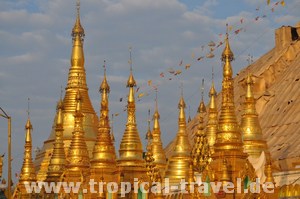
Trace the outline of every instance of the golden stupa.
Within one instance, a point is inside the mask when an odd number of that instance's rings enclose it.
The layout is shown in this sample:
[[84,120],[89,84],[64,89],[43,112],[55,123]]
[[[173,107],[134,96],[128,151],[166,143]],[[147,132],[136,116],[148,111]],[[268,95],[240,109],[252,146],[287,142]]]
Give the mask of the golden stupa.
[[32,139],[31,134],[32,130],[32,126],[29,116],[25,126],[26,133],[25,134],[25,140],[23,164],[21,170],[19,181],[16,188],[15,192],[13,195],[23,199],[30,199],[35,196],[35,193],[27,193],[25,183],[29,183],[36,182],[36,172],[33,164],[32,151]]
[[51,156],[50,161],[48,168],[47,176],[46,181],[49,182],[59,182],[64,171],[66,167],[66,157],[64,148],[64,144],[62,139],[63,135],[63,103],[61,99],[60,100],[57,105],[57,109],[56,126],[55,128],[56,134],[55,140],[53,148],[53,152]]
[[[209,92],[210,100],[207,110],[203,99],[203,90],[197,117],[187,124],[185,113],[186,106],[182,91],[179,102],[178,131],[174,141],[163,150],[160,127],[157,97],[153,117],[153,130],[151,131],[149,117],[148,124],[146,153],[145,154],[137,127],[136,116],[135,91],[136,83],[133,75],[131,53],[130,49],[130,72],[127,84],[129,90],[127,104],[127,120],[125,130],[119,147],[119,157],[117,157],[113,134],[109,116],[109,99],[110,87],[107,80],[105,65],[103,80],[100,86],[101,99],[100,104],[100,115],[99,120],[89,98],[84,65],[84,56],[83,47],[84,29],[81,27],[78,2],[76,21],[72,31],[73,45],[68,81],[64,98],[57,103],[57,110],[52,131],[41,150],[37,155],[34,166],[32,159],[31,123],[29,117],[25,127],[26,131],[24,159],[19,182],[14,191],[14,197],[21,198],[98,198],[105,198],[114,199],[122,197],[122,189],[112,194],[106,187],[102,192],[92,193],[88,190],[91,180],[98,182],[116,182],[117,186],[125,182],[132,183],[137,179],[137,185],[150,182],[148,188],[157,186],[156,182],[160,182],[166,187],[156,193],[143,193],[140,187],[136,193],[132,189],[125,194],[125,198],[141,199],[146,198],[194,198],[272,198],[299,197],[300,185],[291,183],[283,184],[284,175],[296,175],[288,172],[292,166],[297,167],[300,161],[296,158],[286,165],[276,158],[279,154],[274,152],[274,139],[265,141],[266,122],[261,120],[261,113],[263,117],[271,116],[259,108],[263,102],[255,97],[255,86],[253,81],[256,77],[244,73],[234,80],[231,62],[235,59],[229,43],[228,34],[226,34],[225,47],[221,57],[223,64],[223,73],[222,90],[218,96],[213,81]],[[47,193],[45,188],[41,193],[28,193],[25,188],[24,183],[38,182],[80,182],[79,192],[75,193],[69,193],[65,190],[61,190],[57,193]],[[281,187],[278,193],[273,194],[261,193],[256,194],[248,193],[238,193],[237,178],[243,179],[241,185],[249,190],[248,184],[255,181],[260,173],[264,178],[264,182],[276,183]],[[299,50],[299,40],[290,51],[287,44],[278,39],[276,52],[288,59],[299,59],[295,52],[297,46]],[[211,187],[208,193],[190,191],[200,186],[196,183],[200,178],[202,182],[222,182],[222,189],[217,193],[213,193]],[[179,184],[183,179],[188,183],[184,190],[178,187],[165,194],[166,189]],[[233,193],[224,193],[225,184],[231,182],[235,184]],[[241,109],[235,94],[240,94],[238,89],[243,90],[244,96]],[[281,166],[287,166],[287,173],[283,174],[279,172]],[[170,184],[166,185],[163,178],[168,178]],[[268,97],[273,94],[264,92],[263,96]],[[242,110],[238,115],[237,106]],[[191,126],[197,127],[191,131]],[[238,84],[244,85],[239,88]]]
[[167,163],[166,161],[166,157],[165,153],[163,149],[163,144],[161,138],[161,132],[159,120],[160,119],[160,115],[158,110],[158,106],[157,91],[156,91],[155,110],[154,114],[153,115],[153,123],[152,138],[151,149],[154,160],[154,163],[159,170],[161,176],[164,176],[165,171]]
[[188,178],[189,168],[192,160],[191,157],[191,147],[188,138],[186,130],[186,120],[185,111],[186,105],[182,93],[178,104],[179,113],[178,122],[178,131],[176,137],[176,141],[175,148],[172,154],[169,158],[167,165],[165,176],[165,178],[169,178],[169,182],[171,186],[174,185],[178,185],[181,181],[182,179],[186,179]]
[[[78,2],[77,9],[77,15],[75,23],[72,32],[73,45],[70,62],[71,62],[68,77],[67,86],[65,89],[65,95],[63,101],[64,108],[63,113],[63,117],[64,122],[63,129],[63,140],[65,148],[69,148],[72,138],[72,133],[74,129],[74,115],[76,108],[76,94],[79,89],[81,96],[82,112],[84,116],[84,120],[83,126],[85,133],[84,137],[87,144],[88,149],[89,153],[89,157],[92,157],[92,153],[96,139],[98,126],[98,118],[91,103],[88,93],[88,89],[86,81],[86,77],[84,65],[85,59],[84,60],[83,42],[85,34],[82,26],[80,22],[79,4]],[[38,173],[37,179],[43,181],[46,179],[47,172],[50,159],[53,148],[53,144],[55,141],[55,124],[56,118],[54,121],[52,131],[49,137],[45,142],[41,150],[37,154],[35,160],[35,166]]]
[[210,99],[208,107],[208,116],[206,130],[207,138],[209,146],[210,152],[211,154],[214,153],[214,146],[216,138],[216,136],[218,128],[218,111],[215,99],[216,95],[216,89],[215,91],[214,81],[212,81],[212,84],[210,89],[209,94]]

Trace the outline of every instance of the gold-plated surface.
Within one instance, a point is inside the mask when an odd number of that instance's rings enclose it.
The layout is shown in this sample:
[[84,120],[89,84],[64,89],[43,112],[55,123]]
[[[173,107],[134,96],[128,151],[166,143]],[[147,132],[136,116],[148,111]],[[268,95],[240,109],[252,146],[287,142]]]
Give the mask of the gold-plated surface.
[[85,131],[85,140],[89,142],[87,142],[89,150],[92,151],[94,143],[97,133],[97,127],[98,119],[90,100],[88,93],[88,90],[86,82],[86,77],[84,65],[83,39],[85,34],[80,22],[79,9],[74,27],[72,31],[73,43],[71,58],[71,66],[69,70],[68,80],[66,90],[65,96],[63,101],[64,103],[64,138],[69,140],[72,136],[72,132],[74,128],[74,114],[76,107],[76,95],[78,90],[80,91],[81,99],[81,110],[84,115],[84,120],[83,127]]
[[[67,159],[66,172],[62,176],[63,181],[68,182],[82,182],[81,188],[87,188],[90,177],[90,161],[87,146],[84,137],[83,120],[84,116],[82,112],[82,105],[81,101],[82,99],[79,89],[76,95],[76,111],[74,115],[74,119],[75,121],[72,139],[69,149]],[[74,194],[75,196],[78,194]]]
[[69,149],[67,159],[67,168],[69,171],[82,172],[86,175],[83,176],[89,176],[85,174],[89,174],[90,162],[86,142],[85,144],[84,135],[85,133],[83,127],[83,118],[84,116],[81,110],[81,96],[80,91],[78,91],[76,97],[76,111],[74,117],[75,122],[72,139]]
[[194,145],[192,151],[193,167],[195,172],[202,173],[206,166],[209,162],[210,158],[210,151],[206,133],[205,132],[204,127],[205,129],[204,120],[204,114],[206,111],[205,105],[203,99],[203,94],[202,92],[202,97],[198,110],[198,117],[199,123],[197,127],[197,131],[195,137]]
[[154,163],[159,170],[161,176],[164,176],[164,174],[166,167],[167,163],[166,162],[166,157],[165,152],[163,149],[163,144],[161,138],[161,132],[159,120],[160,119],[160,115],[158,110],[158,106],[157,95],[156,93],[155,107],[155,111],[153,115],[153,123],[152,138],[152,142],[151,146],[154,160]]
[[[222,96],[221,110],[218,123],[218,129],[216,137],[216,141],[214,145],[214,152],[212,155],[212,161],[210,167],[214,174],[216,180],[220,180],[227,181],[230,179],[231,182],[235,183],[238,178],[244,179],[247,175],[251,180],[254,180],[255,176],[254,170],[251,164],[247,160],[248,155],[243,152],[243,145],[241,133],[240,129],[235,113],[234,96],[233,83],[231,61],[235,58],[230,48],[228,37],[227,33],[225,41],[226,43],[225,48],[222,54],[223,68]],[[242,195],[236,195],[238,199]]]
[[[88,96],[84,66],[83,44],[84,30],[80,24],[79,9],[72,33],[74,43],[71,58],[71,66],[64,101],[58,103],[54,129],[55,137],[51,137],[46,141],[42,152],[37,156],[43,159],[40,176],[45,176],[44,170],[48,173],[47,181],[55,181],[62,180],[68,182],[82,182],[81,190],[87,187],[90,176],[97,181],[127,181],[132,182],[134,178],[139,178],[139,183],[157,180],[162,182],[161,177],[166,172],[165,178],[169,178],[171,185],[179,183],[181,179],[186,179],[191,185],[194,180],[194,171],[201,173],[205,176],[209,176],[211,181],[234,182],[238,178],[250,177],[252,181],[255,176],[253,167],[247,160],[247,154],[243,152],[243,141],[240,128],[235,113],[233,83],[231,62],[234,58],[228,39],[228,33],[226,37],[226,45],[222,55],[223,66],[222,103],[220,118],[217,124],[218,114],[215,99],[216,93],[213,82],[209,95],[210,99],[208,115],[207,136],[204,130],[204,115],[206,111],[202,95],[202,99],[198,109],[199,122],[191,159],[191,149],[186,130],[185,104],[182,94],[179,103],[178,132],[176,138],[175,147],[166,167],[166,159],[162,146],[157,99],[153,121],[153,131],[150,130],[150,120],[148,120],[148,128],[147,135],[148,143],[144,161],[142,145],[137,128],[135,112],[135,91],[136,83],[131,70],[127,83],[129,89],[127,111],[128,116],[125,131],[120,146],[120,157],[117,163],[113,135],[109,122],[109,104],[108,97],[110,90],[106,77],[106,71],[100,87],[100,91],[102,96],[96,143],[93,145],[95,121],[98,121]],[[242,127],[251,132],[244,137],[246,151],[249,144],[250,154],[255,156],[262,151],[267,151],[267,146],[262,139],[261,131],[255,108],[255,102],[251,88],[253,83],[249,75],[247,81],[247,89],[244,113],[242,119]],[[36,181],[31,152],[31,125],[29,117],[26,126],[25,152],[20,181]],[[267,164],[266,170],[267,182],[274,182],[271,165]],[[107,198],[107,192],[92,196],[84,194],[84,198]],[[288,185],[285,192],[287,196],[293,196],[292,187]],[[229,195],[225,198],[242,198],[241,195]],[[93,147],[92,158],[90,162],[89,148]],[[161,194],[151,195],[155,198],[165,198]],[[65,155],[64,148],[69,148],[67,159]],[[213,153],[211,165],[209,163],[210,153]],[[74,194],[70,198],[79,198],[82,196]],[[193,194],[182,197],[193,198]],[[138,194],[131,194],[135,199]],[[47,146],[54,142],[52,148]],[[70,137],[69,129],[73,129]],[[214,147],[210,152],[210,145]]]
[[[194,168],[192,163],[190,163],[188,175],[187,180],[188,184],[187,189],[189,192],[193,192],[191,191],[195,189],[191,187],[194,186],[193,184],[195,181]],[[192,193],[189,195],[194,196],[194,194]]]
[[150,111],[149,109],[148,127],[147,133],[146,134],[147,146],[146,148],[147,150],[145,154],[146,167],[147,171],[147,176],[149,177],[150,181],[151,182],[155,182],[159,173],[158,172],[158,168],[157,168],[155,163],[154,162],[155,160],[153,156],[153,150],[152,152],[153,147],[152,142],[153,144],[153,138],[150,127]]
[[232,181],[230,173],[226,159],[223,159],[223,162],[221,168],[222,174],[220,178],[220,181],[224,183],[230,182]]
[[176,141],[175,148],[171,156],[168,161],[167,167],[165,175],[166,178],[169,178],[170,185],[175,184],[179,184],[181,179],[186,179],[188,176],[191,159],[190,152],[191,154],[191,147],[189,142],[188,139],[186,131],[186,124],[185,109],[186,105],[184,101],[182,94],[178,105],[179,112],[178,125],[178,132],[176,137]]
[[212,81],[212,84],[210,89],[209,94],[210,99],[208,109],[208,117],[207,121],[206,130],[207,138],[210,150],[210,153],[213,154],[214,152],[214,146],[218,129],[218,112],[216,102],[216,92],[214,84],[214,81]]
[[54,141],[53,151],[48,168],[47,176],[46,181],[49,182],[59,182],[61,176],[65,170],[66,166],[66,157],[64,147],[63,138],[62,140],[63,134],[63,103],[61,99],[60,100],[57,105],[57,112],[56,125],[55,129],[56,133],[55,142]]
[[274,183],[275,182],[274,179],[272,172],[272,167],[270,163],[266,165],[265,173],[266,177],[265,183],[266,182],[270,182]]
[[[72,133],[74,129],[74,115],[76,107],[76,96],[77,90],[81,90],[80,91],[82,98],[82,112],[84,115],[83,126],[85,133],[84,139],[86,141],[89,152],[90,157],[92,157],[92,153],[97,134],[98,118],[91,103],[88,93],[88,88],[86,82],[86,76],[84,64],[84,59],[83,42],[85,34],[82,26],[80,22],[79,5],[77,7],[77,15],[75,23],[72,32],[73,45],[70,62],[71,64],[69,71],[67,85],[65,89],[65,95],[63,100],[64,106],[63,117],[64,123],[63,128],[64,130],[63,135],[64,147],[69,148],[72,137]],[[50,158],[48,157],[52,152],[53,148],[53,144],[55,141],[55,126],[56,118],[54,120],[51,133],[48,139],[44,143],[44,145],[40,152],[37,153],[35,161],[36,170],[40,171],[39,172],[39,180],[44,180],[47,173]]]
[[29,116],[25,126],[26,133],[25,136],[25,144],[24,149],[25,147],[24,153],[23,164],[21,170],[19,182],[17,189],[18,195],[20,195],[22,199],[23,198],[28,199],[26,198],[31,198],[31,194],[27,192],[25,187],[24,183],[28,183],[35,182],[36,180],[36,176],[35,169],[33,164],[32,155],[32,138],[31,136],[32,126]]
[[252,90],[253,82],[252,78],[250,74],[248,74],[247,77],[246,82],[247,88],[245,96],[244,107],[242,116],[241,121],[241,128],[243,135],[244,151],[250,156],[255,158],[259,158],[262,152],[263,150],[268,158],[266,159],[270,159],[270,154],[265,140],[263,140],[262,134],[262,130],[258,119],[258,115],[256,111],[256,106],[255,108],[256,103]]
[[233,84],[232,71],[231,62],[234,58],[228,40],[228,34],[225,40],[226,44],[225,48],[222,54],[222,60],[224,64],[223,67],[223,71],[222,94],[222,103],[221,110],[218,123],[219,127],[214,148],[215,148],[215,152],[219,152],[225,150],[229,150],[242,152],[243,148],[242,139],[240,130],[235,113],[234,97]]
[[100,177],[105,179],[108,182],[113,181],[117,179],[117,173],[116,158],[115,149],[112,138],[110,125],[109,114],[109,101],[108,96],[110,92],[110,87],[107,81],[106,74],[106,69],[104,69],[104,77],[99,90],[101,94],[100,115],[98,127],[98,133],[96,141],[93,152],[93,157],[91,160],[91,179],[94,179],[97,183],[100,179]]
[[131,66],[129,78],[128,77],[127,86],[129,90],[127,105],[127,119],[125,131],[122,138],[120,145],[119,154],[118,164],[120,168],[121,175],[124,175],[124,180],[133,181],[133,178],[140,178],[143,176],[147,179],[146,172],[146,168],[145,161],[143,158],[143,150],[141,140],[137,128],[135,110],[136,112],[135,101],[135,91],[134,87],[136,87],[136,82],[134,79],[132,72],[132,68]]

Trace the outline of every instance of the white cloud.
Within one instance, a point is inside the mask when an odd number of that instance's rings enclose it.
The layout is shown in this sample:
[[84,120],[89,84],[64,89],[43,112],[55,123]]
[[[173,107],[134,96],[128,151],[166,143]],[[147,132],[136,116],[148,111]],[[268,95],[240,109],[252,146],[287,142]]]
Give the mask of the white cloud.
[[[170,10],[176,11],[185,9],[184,5],[175,0],[142,0],[144,1],[136,0],[124,0],[122,1],[118,1],[114,4],[110,4],[106,9],[107,13],[109,13],[112,15],[123,15],[128,14],[131,12],[148,12],[152,10],[156,11],[156,12],[161,10],[162,11],[166,9],[166,8]],[[163,15],[163,12],[159,13]]]

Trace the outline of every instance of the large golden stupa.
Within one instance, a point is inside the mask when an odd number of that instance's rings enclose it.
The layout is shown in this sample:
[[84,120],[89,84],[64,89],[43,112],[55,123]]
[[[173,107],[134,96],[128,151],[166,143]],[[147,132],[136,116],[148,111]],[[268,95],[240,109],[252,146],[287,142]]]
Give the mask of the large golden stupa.
[[[83,41],[85,34],[80,21],[79,4],[76,18],[72,33],[73,46],[65,95],[58,103],[51,134],[33,161],[32,154],[31,132],[32,126],[29,117],[26,126],[24,159],[19,182],[14,190],[13,198],[133,198],[137,199],[150,198],[274,198],[300,197],[300,189],[297,181],[300,177],[299,166],[299,153],[296,149],[300,146],[297,131],[299,127],[297,115],[297,100],[299,100],[299,86],[288,86],[297,84],[299,79],[300,47],[299,36],[300,28],[282,27],[276,31],[276,47],[257,61],[240,72],[237,77],[233,78],[233,66],[234,54],[231,50],[227,32],[225,42],[225,47],[221,56],[223,67],[222,91],[217,95],[213,80],[209,92],[210,102],[206,107],[202,98],[198,110],[198,114],[190,123],[186,122],[185,110],[186,106],[182,90],[178,105],[178,132],[173,142],[163,149],[159,119],[160,119],[157,97],[153,120],[153,129],[151,130],[149,121],[147,135],[148,143],[146,153],[143,149],[136,121],[135,90],[136,84],[130,59],[130,71],[127,83],[128,92],[127,107],[127,121],[117,157],[109,116],[109,100],[108,95],[111,91],[105,68],[102,82],[100,86],[100,115],[98,119],[89,97],[84,64]],[[26,183],[65,183],[80,182],[77,193],[67,189],[49,190],[45,187],[30,193],[26,189]],[[133,185],[128,189],[119,188],[113,193],[107,185],[101,190],[92,191],[90,187],[91,181],[101,183],[115,183],[112,187],[121,186],[125,182]],[[265,192],[266,183],[275,186],[272,193]],[[200,189],[205,183],[209,186],[205,192]],[[213,183],[220,184],[219,190],[214,190]],[[230,192],[226,189],[229,184],[233,184]],[[182,181],[187,182],[186,186],[180,186]],[[253,191],[253,182],[256,186]],[[287,102],[287,96],[291,97]]]

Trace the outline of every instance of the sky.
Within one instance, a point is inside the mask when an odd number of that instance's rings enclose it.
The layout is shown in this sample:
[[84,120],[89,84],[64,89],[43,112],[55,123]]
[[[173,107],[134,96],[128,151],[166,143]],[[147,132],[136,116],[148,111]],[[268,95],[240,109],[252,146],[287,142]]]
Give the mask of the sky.
[[[205,93],[204,100],[208,102],[207,93],[211,83],[212,66],[214,68],[215,80],[218,93],[221,86],[222,70],[220,56],[224,46],[220,46],[213,51],[214,58],[205,58],[209,50],[208,43],[212,41],[217,44],[224,39],[228,23],[231,47],[235,55],[235,60],[232,64],[235,74],[240,70],[248,65],[247,58],[251,55],[254,61],[274,47],[274,31],[282,25],[293,26],[300,21],[300,4],[298,0],[285,0],[285,6],[272,0],[268,6],[266,0],[202,0],[82,0],[80,9],[82,26],[84,27],[86,36],[84,42],[85,66],[90,97],[95,110],[99,116],[100,95],[98,89],[103,77],[103,63],[106,59],[107,73],[107,78],[111,87],[110,100],[110,112],[121,114],[114,119],[114,131],[117,150],[125,128],[126,115],[123,111],[126,101],[118,102],[122,96],[125,100],[128,91],[126,83],[129,72],[129,47],[132,47],[133,70],[134,76],[140,89],[138,93],[149,93],[137,102],[137,120],[139,133],[145,147],[145,135],[147,128],[147,113],[150,108],[153,114],[155,94],[152,87],[147,85],[149,79],[153,85],[158,87],[158,102],[161,121],[162,139],[165,147],[176,135],[178,114],[177,107],[182,83],[184,96],[187,105],[186,114],[194,117],[201,98],[201,79],[205,79],[204,89]],[[12,139],[13,173],[19,173],[22,162],[24,148],[25,124],[27,119],[28,99],[30,97],[30,116],[33,127],[32,137],[33,141],[33,148],[40,147],[50,134],[55,112],[56,103],[60,97],[61,87],[65,88],[70,64],[70,57],[72,45],[71,30],[75,22],[76,10],[76,0],[0,0],[0,105],[12,118]],[[7,121],[1,117],[0,124],[0,153],[7,153]],[[170,69],[183,71],[180,75],[175,76],[169,73]],[[8,175],[6,169],[7,161],[5,159],[4,176]],[[184,69],[187,64],[191,68]],[[198,62],[198,57],[204,57]],[[237,29],[239,34],[234,34]],[[166,77],[161,77],[162,72]]]

